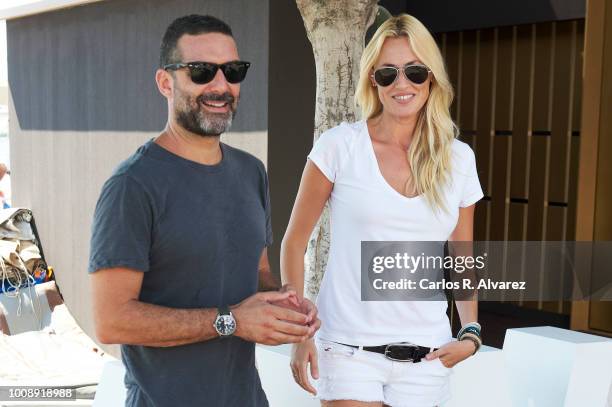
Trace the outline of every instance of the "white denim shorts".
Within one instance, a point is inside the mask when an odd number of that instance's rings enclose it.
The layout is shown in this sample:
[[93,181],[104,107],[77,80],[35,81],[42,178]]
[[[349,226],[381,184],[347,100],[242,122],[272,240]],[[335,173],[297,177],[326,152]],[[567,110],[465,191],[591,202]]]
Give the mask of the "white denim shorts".
[[393,361],[378,353],[362,350],[322,339],[316,337],[319,367],[319,378],[315,383],[318,398],[322,400],[352,400],[368,402],[381,401],[392,407],[435,407],[450,399],[449,376],[453,370],[444,366],[439,359],[428,361],[424,359],[419,363]]

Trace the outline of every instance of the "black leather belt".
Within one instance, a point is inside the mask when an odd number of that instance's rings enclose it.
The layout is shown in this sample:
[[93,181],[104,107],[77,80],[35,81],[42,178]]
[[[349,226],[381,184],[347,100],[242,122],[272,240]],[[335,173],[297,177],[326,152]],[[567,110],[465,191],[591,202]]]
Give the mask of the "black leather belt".
[[405,342],[403,343],[395,343],[377,346],[361,346],[342,344],[343,345],[372,352],[383,354],[386,358],[394,361],[409,362],[417,363],[429,353],[438,349],[439,348],[433,348],[425,347],[410,343]]

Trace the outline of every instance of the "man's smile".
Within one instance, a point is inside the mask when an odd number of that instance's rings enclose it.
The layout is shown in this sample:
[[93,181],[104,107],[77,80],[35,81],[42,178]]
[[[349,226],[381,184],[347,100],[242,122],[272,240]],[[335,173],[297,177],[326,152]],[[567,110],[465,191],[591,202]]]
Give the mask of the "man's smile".
[[201,103],[205,108],[208,111],[216,113],[225,113],[231,110],[231,106],[229,102],[219,101],[202,101]]

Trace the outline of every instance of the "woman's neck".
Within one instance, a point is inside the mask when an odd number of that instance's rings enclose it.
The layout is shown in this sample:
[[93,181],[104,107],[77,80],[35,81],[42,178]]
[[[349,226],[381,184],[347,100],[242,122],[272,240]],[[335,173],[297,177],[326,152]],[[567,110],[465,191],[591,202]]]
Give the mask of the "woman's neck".
[[374,130],[376,138],[380,140],[396,144],[400,146],[405,150],[409,148],[417,122],[417,115],[405,118],[401,118],[383,113],[378,116],[370,120],[370,124]]

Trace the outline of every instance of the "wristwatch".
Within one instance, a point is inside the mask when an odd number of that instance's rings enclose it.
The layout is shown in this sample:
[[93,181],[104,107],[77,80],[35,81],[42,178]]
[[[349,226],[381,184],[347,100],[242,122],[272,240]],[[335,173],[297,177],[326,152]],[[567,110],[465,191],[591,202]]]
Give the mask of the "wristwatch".
[[216,318],[214,322],[214,327],[217,333],[222,337],[228,337],[235,333],[236,327],[236,322],[233,315],[230,310],[228,306],[223,306],[218,308],[218,313]]

